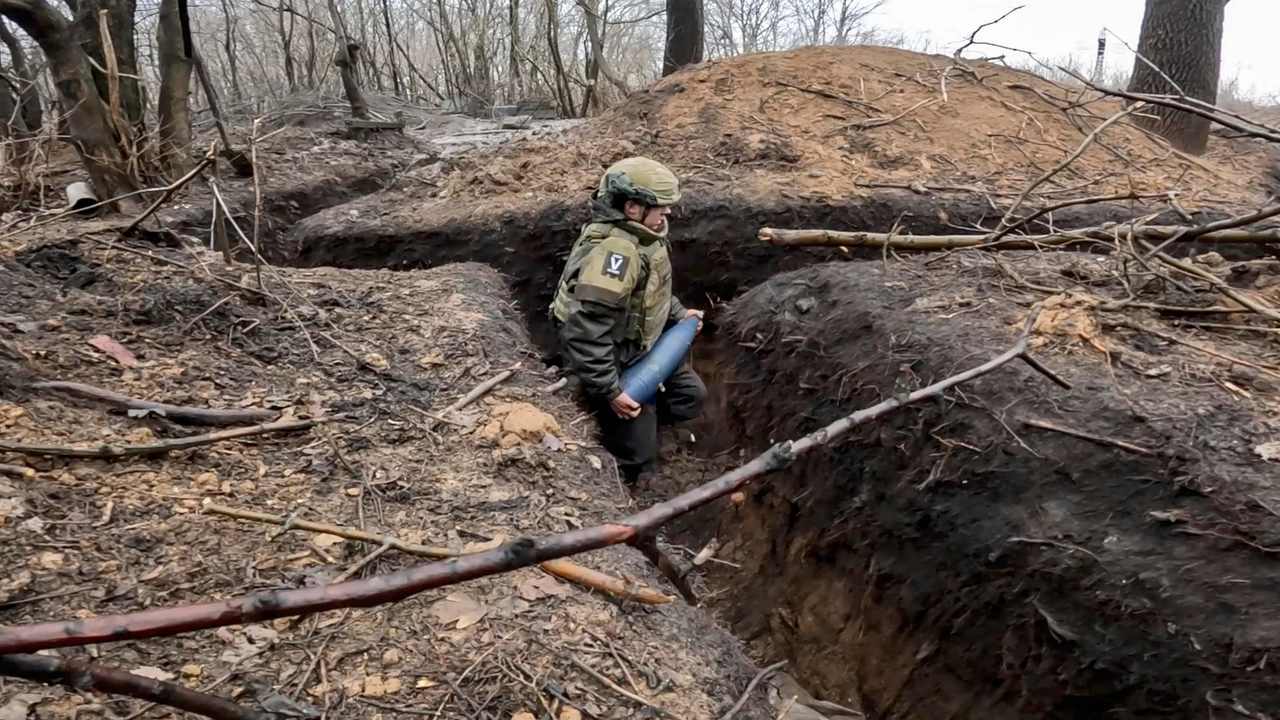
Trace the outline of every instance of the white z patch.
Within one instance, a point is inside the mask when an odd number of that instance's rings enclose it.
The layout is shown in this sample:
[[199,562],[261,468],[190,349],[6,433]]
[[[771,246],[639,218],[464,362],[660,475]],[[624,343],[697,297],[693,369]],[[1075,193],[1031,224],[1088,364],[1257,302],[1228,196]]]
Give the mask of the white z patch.
[[604,270],[604,274],[609,277],[616,279],[620,279],[624,274],[627,268],[628,262],[628,257],[615,252],[611,252],[605,257]]

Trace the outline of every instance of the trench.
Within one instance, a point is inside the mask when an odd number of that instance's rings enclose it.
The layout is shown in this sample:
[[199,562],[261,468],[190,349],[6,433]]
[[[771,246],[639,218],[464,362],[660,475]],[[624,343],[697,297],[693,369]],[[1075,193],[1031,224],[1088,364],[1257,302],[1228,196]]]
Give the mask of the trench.
[[[1017,552],[992,551],[988,538],[1015,533],[1018,524],[956,492],[898,500],[893,493],[931,473],[922,443],[930,428],[956,422],[978,434],[1000,433],[984,414],[937,408],[891,418],[750,488],[742,505],[718,503],[682,518],[665,529],[669,541],[696,549],[715,536],[725,543],[719,555],[736,564],[703,566],[714,596],[705,605],[761,658],[789,660],[805,688],[821,699],[862,708],[872,718],[999,718],[1194,717],[1184,700],[1204,682],[1194,672],[1154,659],[1164,650],[1145,628],[1125,629],[1123,618],[1103,629],[1106,641],[1088,657],[1062,642],[1037,599],[1093,577],[1076,563],[1041,569]],[[758,316],[770,302],[749,292],[772,278],[795,277],[788,308],[815,282],[800,272],[813,266],[865,262],[840,269],[841,277],[872,273],[880,252],[768,247],[754,237],[761,226],[851,228],[930,234],[952,231],[956,224],[993,225],[981,207],[939,204],[923,207],[916,197],[888,194],[847,206],[785,203],[770,207],[712,195],[678,211],[671,220],[676,293],[690,306],[709,308],[705,331],[693,349],[693,362],[711,390],[707,411],[690,428],[698,438],[697,450],[665,454],[657,483],[636,493],[644,505],[699,484],[785,437],[796,437],[881,397],[894,381],[893,325],[872,306],[885,300],[873,280],[842,289],[841,301],[870,306],[846,311],[832,334],[871,357],[858,371],[872,382],[832,394],[796,389],[834,383],[853,361],[800,351],[762,356],[736,342],[751,320],[736,300],[753,305]],[[555,363],[546,311],[565,256],[584,217],[580,207],[557,204],[529,213],[497,214],[480,221],[415,228],[370,228],[358,234],[330,234],[323,211],[303,218],[281,237],[276,255],[292,266],[411,269],[475,260],[502,271],[526,316],[531,337]],[[1008,511],[1041,483],[1065,475],[1054,462],[1002,451],[996,461],[955,471],[989,485],[992,505]],[[1153,465],[1068,442],[1056,458],[1077,458],[1098,483],[1161,473]],[[1056,218],[1060,225],[1129,218],[1127,208],[1097,206]],[[1095,606],[1070,603],[1052,612],[1073,620],[1090,617]],[[1159,504],[1168,492],[1149,486],[1137,492],[1139,501]],[[1121,504],[1135,501],[1131,489],[1108,490],[1103,494]],[[933,370],[942,370],[944,358],[933,357]],[[1150,675],[1145,687],[1132,678]]]

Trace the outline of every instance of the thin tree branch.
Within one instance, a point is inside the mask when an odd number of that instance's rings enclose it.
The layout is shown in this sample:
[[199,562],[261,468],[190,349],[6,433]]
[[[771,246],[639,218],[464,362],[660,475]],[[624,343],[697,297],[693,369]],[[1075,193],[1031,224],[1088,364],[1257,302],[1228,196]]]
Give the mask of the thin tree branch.
[[202,426],[229,426],[252,422],[268,421],[278,416],[277,412],[259,409],[216,409],[179,406],[139,399],[87,384],[65,381],[47,381],[32,384],[33,389],[62,393],[77,398],[100,402],[118,409],[155,411],[175,423]]
[[77,659],[21,654],[0,655],[0,675],[24,679],[47,684],[64,685],[79,691],[92,690],[140,699],[218,720],[273,720],[273,715],[251,710],[219,697],[192,690],[171,682],[158,680]]
[[349,607],[369,607],[401,600],[429,590],[632,541],[674,519],[736,491],[754,479],[790,467],[796,459],[836,441],[853,429],[906,406],[935,398],[954,387],[991,373],[1015,360],[1028,358],[1030,332],[1042,308],[1032,310],[1016,343],[1009,350],[987,362],[910,393],[898,395],[844,417],[800,439],[777,444],[748,463],[686,493],[616,521],[540,539],[521,537],[488,551],[411,567],[394,573],[330,585],[266,592],[200,604],[150,609],[134,613],[0,628],[0,653],[27,652],[51,648],[142,639]]
[[36,445],[0,440],[0,451],[27,455],[82,458],[117,458],[168,452],[213,444],[218,442],[265,434],[303,430],[337,418],[327,418],[271,422],[250,427],[237,428],[201,435],[167,439],[154,443],[139,445],[118,445],[104,444],[94,448],[82,448]]

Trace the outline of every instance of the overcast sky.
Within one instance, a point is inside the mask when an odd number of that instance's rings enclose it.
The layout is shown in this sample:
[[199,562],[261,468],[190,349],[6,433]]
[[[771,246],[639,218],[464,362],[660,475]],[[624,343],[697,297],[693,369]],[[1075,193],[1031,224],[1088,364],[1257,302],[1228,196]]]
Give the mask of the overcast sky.
[[[934,52],[951,52],[980,24],[994,19],[1018,5],[1026,6],[996,25],[983,30],[978,39],[1025,49],[1048,61],[1074,54],[1087,68],[1093,65],[1099,32],[1104,27],[1136,48],[1145,2],[1141,0],[888,0],[869,22],[884,30],[899,30],[911,38],[932,40]],[[1280,103],[1280,0],[1231,0],[1226,7],[1222,78],[1238,77],[1243,90],[1255,95],[1274,96]],[[1108,66],[1132,68],[1133,55],[1111,35],[1107,45]],[[967,54],[1000,54],[1002,50],[973,48]]]

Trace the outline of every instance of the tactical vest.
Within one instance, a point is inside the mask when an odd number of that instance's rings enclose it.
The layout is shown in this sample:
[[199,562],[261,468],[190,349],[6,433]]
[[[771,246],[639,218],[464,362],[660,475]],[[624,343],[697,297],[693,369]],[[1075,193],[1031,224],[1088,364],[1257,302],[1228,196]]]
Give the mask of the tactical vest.
[[578,275],[587,256],[601,241],[610,236],[628,240],[636,247],[640,265],[636,284],[626,301],[624,320],[613,329],[613,341],[619,352],[619,360],[625,365],[651,348],[663,330],[670,310],[672,275],[668,245],[665,238],[655,238],[648,242],[613,223],[589,223],[584,228],[570,253],[560,280],[551,310],[553,318],[563,324],[568,318]]

